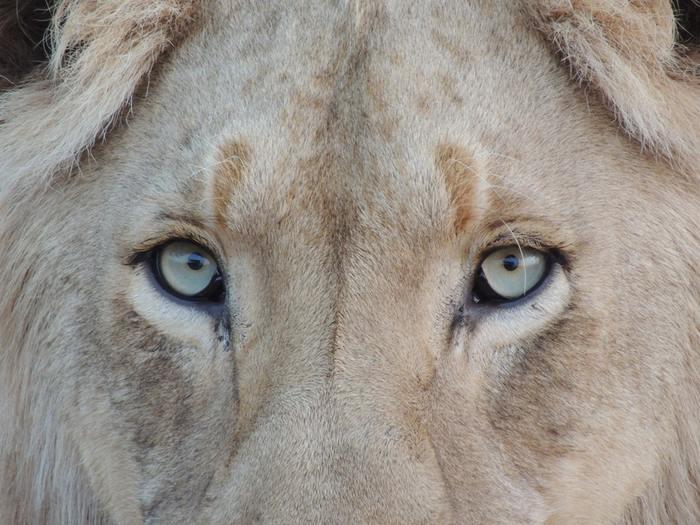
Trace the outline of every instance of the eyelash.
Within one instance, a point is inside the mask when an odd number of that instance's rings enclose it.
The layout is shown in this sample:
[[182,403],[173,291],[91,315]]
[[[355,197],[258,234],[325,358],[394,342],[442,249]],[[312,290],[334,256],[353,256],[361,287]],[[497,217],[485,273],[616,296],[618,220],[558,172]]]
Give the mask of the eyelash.
[[160,247],[165,246],[170,243],[180,241],[193,243],[199,245],[212,254],[213,254],[218,263],[222,258],[219,250],[212,248],[213,244],[207,237],[189,233],[184,235],[180,235],[156,237],[143,242],[128,255],[123,263],[129,266],[135,266],[146,263],[151,263],[155,256],[155,251]]

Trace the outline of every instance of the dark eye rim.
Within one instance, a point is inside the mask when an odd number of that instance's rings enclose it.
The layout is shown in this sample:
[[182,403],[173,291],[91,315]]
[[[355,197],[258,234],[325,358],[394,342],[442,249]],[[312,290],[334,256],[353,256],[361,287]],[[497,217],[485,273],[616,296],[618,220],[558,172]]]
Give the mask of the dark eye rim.
[[[513,298],[506,298],[495,292],[488,282],[482,267],[485,260],[491,255],[497,251],[511,246],[499,246],[486,251],[481,257],[471,290],[470,297],[472,303],[478,306],[483,305],[497,306],[517,302],[535,293],[549,277],[555,263],[562,263],[563,257],[559,251],[555,249],[542,249],[529,246],[523,246],[523,248],[533,249],[545,255],[545,262],[546,266],[542,276],[537,283],[525,292],[525,293]],[[517,245],[511,245],[517,250]]]
[[[167,293],[183,301],[201,303],[214,303],[221,304],[225,302],[225,291],[224,281],[217,258],[211,250],[197,242],[186,238],[172,238],[151,249],[148,254],[150,262],[150,267],[157,283]],[[202,291],[195,295],[185,295],[173,289],[167,281],[162,272],[160,262],[160,258],[164,250],[169,246],[178,242],[183,242],[199,247],[204,252],[212,257],[217,267],[217,272],[212,278],[208,285]]]

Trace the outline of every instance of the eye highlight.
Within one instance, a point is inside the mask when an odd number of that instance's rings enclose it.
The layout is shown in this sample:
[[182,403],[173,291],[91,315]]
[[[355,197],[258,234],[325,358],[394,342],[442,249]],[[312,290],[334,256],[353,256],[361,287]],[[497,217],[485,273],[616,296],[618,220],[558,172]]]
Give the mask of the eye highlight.
[[489,302],[506,302],[513,301],[527,295],[538,287],[550,271],[552,258],[551,254],[527,247],[519,247],[514,245],[495,250],[482,261],[479,270],[473,293],[473,299],[475,303]]
[[222,276],[215,258],[209,251],[194,242],[183,240],[176,240],[169,242],[154,249],[152,258],[154,274],[158,282],[166,291],[179,298],[190,301],[211,302],[221,303],[224,299],[225,293]]

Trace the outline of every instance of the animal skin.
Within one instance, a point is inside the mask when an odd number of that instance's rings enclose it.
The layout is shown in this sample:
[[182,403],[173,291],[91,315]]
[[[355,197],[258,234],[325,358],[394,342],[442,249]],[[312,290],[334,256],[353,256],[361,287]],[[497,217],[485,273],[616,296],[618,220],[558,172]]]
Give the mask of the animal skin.
[[[271,2],[221,0],[11,0],[0,6],[0,524],[134,524],[363,523],[692,525],[700,521],[700,9],[692,0],[354,0]],[[166,291],[147,256],[172,239],[189,239],[214,253],[226,287],[224,304],[194,303]],[[533,292],[512,302],[481,302],[474,291],[485,256],[503,245],[538,250],[553,257],[548,275]]]

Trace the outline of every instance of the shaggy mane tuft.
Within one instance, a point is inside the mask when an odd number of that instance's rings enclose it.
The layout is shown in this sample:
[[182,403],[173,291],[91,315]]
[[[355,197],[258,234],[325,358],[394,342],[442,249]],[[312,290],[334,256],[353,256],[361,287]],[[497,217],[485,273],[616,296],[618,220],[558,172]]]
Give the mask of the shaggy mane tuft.
[[693,0],[671,2],[667,0],[539,0],[525,3],[527,11],[541,31],[570,65],[575,79],[590,84],[602,94],[622,126],[646,148],[666,158],[673,166],[691,177],[698,176],[700,161],[700,78],[697,60],[697,27],[700,10]]
[[[163,52],[185,33],[197,12],[195,0],[61,0],[45,10],[47,32],[44,36],[47,62],[33,68],[20,85],[0,95],[0,200],[17,185],[30,180],[31,187],[46,185],[54,173],[71,167],[85,150],[103,137],[142,80]],[[4,59],[14,72],[22,72],[17,58],[35,48],[38,35],[29,35],[19,19],[13,24],[7,24],[7,12],[3,22],[19,37]],[[22,9],[37,14],[35,2]],[[24,11],[17,11],[16,18],[21,17]]]

